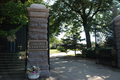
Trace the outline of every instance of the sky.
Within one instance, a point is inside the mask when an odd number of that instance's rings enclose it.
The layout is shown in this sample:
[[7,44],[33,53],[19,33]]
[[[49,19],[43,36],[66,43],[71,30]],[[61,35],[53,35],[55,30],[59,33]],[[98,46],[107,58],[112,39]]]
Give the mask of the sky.
[[[61,40],[61,37],[62,39],[65,34],[65,32],[62,33],[61,32],[59,36],[57,36],[58,39]],[[85,32],[82,32],[81,35],[81,39],[84,39],[85,37]],[[95,36],[94,38],[92,33],[91,36],[91,41],[94,41],[95,43]],[[79,43],[82,43],[86,44],[86,40],[82,41]]]
[[[53,4],[55,0],[50,0],[50,5],[52,5]],[[47,0],[44,0],[44,2],[47,2]]]

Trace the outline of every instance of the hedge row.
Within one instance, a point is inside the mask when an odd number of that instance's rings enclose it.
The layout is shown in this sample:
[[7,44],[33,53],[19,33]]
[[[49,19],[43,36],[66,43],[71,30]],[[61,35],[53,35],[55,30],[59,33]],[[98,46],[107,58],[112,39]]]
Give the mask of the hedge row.
[[[92,47],[93,48],[83,49],[82,52],[82,56],[85,57],[96,58],[96,48]],[[99,50],[100,50],[113,49],[113,47],[103,47],[99,48]]]

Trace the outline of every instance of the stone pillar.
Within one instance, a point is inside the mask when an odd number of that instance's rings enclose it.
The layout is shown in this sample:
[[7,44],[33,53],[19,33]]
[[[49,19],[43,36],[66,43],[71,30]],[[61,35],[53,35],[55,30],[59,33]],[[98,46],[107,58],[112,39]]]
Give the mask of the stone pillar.
[[118,16],[113,19],[115,27],[116,35],[115,33],[116,37],[116,41],[117,51],[117,64],[119,69],[120,67],[120,15]]
[[47,7],[41,4],[32,4],[28,9],[27,7],[29,19],[29,45],[28,50],[29,50],[28,54],[27,67],[34,66],[32,65],[40,67],[41,71],[40,69],[40,77],[49,77],[49,72],[48,57],[48,48],[47,43],[48,45],[47,38],[48,38],[47,35],[47,25],[48,21],[47,19],[49,15],[49,10],[45,8]]

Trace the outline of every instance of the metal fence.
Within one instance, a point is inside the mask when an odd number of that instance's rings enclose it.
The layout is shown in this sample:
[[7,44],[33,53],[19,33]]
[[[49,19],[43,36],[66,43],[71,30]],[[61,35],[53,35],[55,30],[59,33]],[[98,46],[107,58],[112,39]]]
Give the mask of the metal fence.
[[[5,38],[0,37],[0,74],[2,77],[1,79],[5,80],[3,79],[7,78],[4,76],[8,75],[15,76],[12,78],[15,78],[17,76],[25,76],[26,63],[27,57],[26,52],[27,54],[27,26],[23,26],[20,30],[15,33],[14,36],[13,35],[10,39],[5,37]],[[17,27],[17,25],[2,25],[2,30],[9,31],[9,30]],[[11,40],[13,40],[14,38],[14,41],[11,42]]]
[[96,50],[96,63],[97,63],[110,66],[117,67],[117,60],[116,45],[116,39],[115,28],[114,23],[108,26],[97,26],[95,30],[95,36]]

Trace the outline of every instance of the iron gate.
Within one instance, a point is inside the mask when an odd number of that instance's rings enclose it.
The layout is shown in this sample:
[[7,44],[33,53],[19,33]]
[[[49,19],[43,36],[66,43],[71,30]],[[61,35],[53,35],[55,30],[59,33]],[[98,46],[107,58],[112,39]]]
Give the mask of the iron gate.
[[108,26],[106,26],[102,27],[104,26],[99,26],[99,28],[96,28],[95,31],[95,36],[96,50],[96,63],[98,63],[110,66],[117,67],[117,61],[116,46],[116,39],[115,28],[114,23]]
[[[10,37],[4,38],[0,37],[0,75],[2,75],[2,78],[1,79],[5,80],[3,79],[8,78],[4,76],[9,75],[13,77],[14,75],[14,79],[16,76],[16,78],[21,75],[22,76],[24,76],[26,67],[26,62],[27,58],[26,60],[27,46],[27,26],[23,26],[20,30],[15,33],[12,38]],[[2,25],[2,29],[6,31],[11,30],[9,29],[13,29],[19,26],[15,25]],[[14,39],[14,41],[12,41],[10,40]]]

